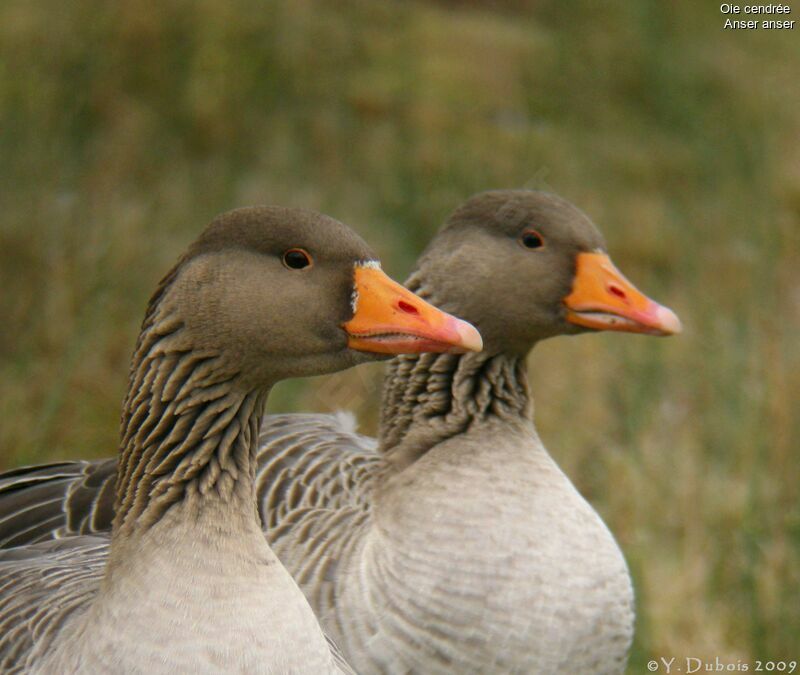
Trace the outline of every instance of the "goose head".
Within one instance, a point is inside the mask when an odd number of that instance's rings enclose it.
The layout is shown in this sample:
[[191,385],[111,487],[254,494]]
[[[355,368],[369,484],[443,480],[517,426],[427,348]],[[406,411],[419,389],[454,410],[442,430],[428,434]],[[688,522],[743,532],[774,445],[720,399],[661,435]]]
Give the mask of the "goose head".
[[149,305],[143,330],[160,322],[165,328],[157,332],[169,343],[169,351],[192,351],[215,359],[217,365],[236,373],[248,387],[257,387],[283,378],[331,372],[396,353],[422,352],[460,352],[481,349],[481,339],[474,327],[435,308],[384,275],[373,251],[350,229],[331,218],[312,211],[277,207],[255,207],[236,209],[217,218],[202,233],[160,285]]
[[608,254],[604,238],[589,218],[571,203],[553,194],[528,190],[499,190],[477,194],[456,209],[422,256],[419,267],[420,292],[438,306],[470,321],[481,331],[487,350],[525,353],[539,340],[557,335],[606,330],[664,336],[681,332],[680,320],[672,311],[645,296],[614,266]]

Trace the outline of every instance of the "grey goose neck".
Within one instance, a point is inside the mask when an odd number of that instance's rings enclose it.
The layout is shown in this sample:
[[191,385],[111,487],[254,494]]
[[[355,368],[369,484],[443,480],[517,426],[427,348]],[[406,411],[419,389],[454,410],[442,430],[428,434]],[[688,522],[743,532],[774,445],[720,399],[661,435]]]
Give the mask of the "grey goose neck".
[[[379,435],[379,448],[398,471],[412,463],[432,447],[473,427],[492,420],[511,422],[520,419],[532,420],[532,407],[526,367],[526,355],[487,349],[479,353],[459,354],[413,354],[397,356],[387,367],[383,390]],[[436,304],[435,291],[424,281],[424,271],[416,271],[407,282],[407,288]]]
[[396,358],[389,364],[384,385],[379,436],[380,449],[396,470],[401,470],[418,459],[436,445],[493,421],[510,423],[519,420],[532,421],[532,404],[529,391],[525,356],[484,353],[468,355],[406,355]]
[[[318,551],[308,553],[302,541],[278,528],[268,533],[279,556],[287,562],[322,620],[359,672],[423,672],[441,675],[454,672],[529,673],[620,673],[623,669],[632,631],[632,593],[626,564],[612,535],[547,453],[534,428],[524,357],[504,353],[451,358],[401,357],[392,361],[385,386],[379,449],[389,466],[374,465],[372,486],[364,482],[369,502],[368,516],[356,509],[339,536],[319,536]],[[312,574],[305,573],[310,559],[337,561],[335,601],[328,599],[323,564]],[[320,532],[335,531],[337,514],[306,516]]]
[[114,529],[116,534],[146,530],[172,506],[186,500],[197,502],[210,495],[224,503],[236,498],[245,503],[253,500],[253,439],[257,437],[268,389],[266,385],[249,391],[241,385],[239,372],[225,367],[221,354],[198,352],[186,347],[182,335],[184,327],[181,321],[163,315],[157,307],[147,319],[134,356],[128,392],[123,405],[121,450],[117,480]]

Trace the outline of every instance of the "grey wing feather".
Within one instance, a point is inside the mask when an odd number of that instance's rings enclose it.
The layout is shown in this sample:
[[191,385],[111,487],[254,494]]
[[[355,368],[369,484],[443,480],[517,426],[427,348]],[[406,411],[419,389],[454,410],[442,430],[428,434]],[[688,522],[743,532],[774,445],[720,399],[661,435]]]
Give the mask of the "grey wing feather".
[[81,461],[65,462],[20,468],[0,474],[0,548],[7,548],[71,535],[109,532],[113,516],[114,488],[116,476],[116,459],[95,462]]
[[375,439],[356,433],[344,415],[299,414],[267,415],[262,424],[259,442],[257,480],[259,503],[264,529],[269,531],[277,527],[294,513],[312,508],[368,510],[368,494],[383,471],[385,462],[377,452]]
[[19,673],[27,671],[30,657],[35,645],[37,649],[46,648],[70,616],[87,607],[97,592],[108,552],[108,537],[81,536],[8,549],[0,551],[0,673]]
[[[390,468],[377,450],[376,440],[356,433],[337,416],[323,415],[293,414],[268,416],[262,425],[259,447],[258,490],[263,527],[271,546],[300,586],[320,617],[327,615],[335,605],[336,580],[340,561],[347,557],[347,549],[362,540],[356,531],[369,526],[371,495]],[[346,531],[350,537],[336,534]]]

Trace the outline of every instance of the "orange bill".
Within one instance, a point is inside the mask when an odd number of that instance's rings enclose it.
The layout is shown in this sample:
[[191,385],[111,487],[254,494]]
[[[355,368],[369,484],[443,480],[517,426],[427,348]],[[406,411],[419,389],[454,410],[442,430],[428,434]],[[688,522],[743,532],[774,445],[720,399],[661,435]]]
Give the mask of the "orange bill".
[[355,268],[354,317],[342,326],[349,335],[348,346],[353,349],[375,353],[394,354],[430,352],[441,353],[462,353],[482,350],[482,339],[477,330],[469,323],[452,316],[434,307],[391,279],[375,265],[360,265]]
[[571,293],[564,300],[567,310],[567,321],[591,329],[629,332],[660,336],[665,336],[679,333],[682,328],[680,320],[674,312],[642,294],[614,265],[605,253],[580,253],[577,257],[576,272]]

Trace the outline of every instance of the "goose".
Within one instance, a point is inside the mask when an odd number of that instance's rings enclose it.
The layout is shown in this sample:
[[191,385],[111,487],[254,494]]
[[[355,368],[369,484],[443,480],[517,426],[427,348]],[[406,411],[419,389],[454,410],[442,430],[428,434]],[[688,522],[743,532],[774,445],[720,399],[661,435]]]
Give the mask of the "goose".
[[269,387],[283,378],[331,372],[395,353],[429,350],[456,352],[480,348],[480,336],[471,325],[440,312],[388,278],[365,243],[343,224],[313,211],[254,206],[224,214],[208,226],[159,285],[148,306],[131,364],[128,389],[123,405],[112,536],[83,536],[5,549],[0,556],[0,671],[29,673],[173,673],[178,672],[333,673],[352,672],[332,651],[307,601],[264,539],[257,511],[254,479],[256,442]]
[[[551,337],[606,330],[661,336],[681,331],[677,315],[643,295],[613,266],[603,237],[585,213],[555,194],[526,190],[500,190],[476,194],[455,210],[425,251],[406,286],[440,307],[472,322],[485,338],[482,353],[401,356],[391,361],[385,379],[378,440],[357,434],[348,420],[326,415],[269,415],[262,423],[257,472],[258,500],[266,537],[305,593],[322,624],[360,673],[618,673],[624,670],[633,631],[633,589],[626,562],[610,530],[555,463],[537,435],[527,377],[526,357],[538,342]],[[0,479],[0,544],[106,531],[111,523],[116,460],[36,466]]]

